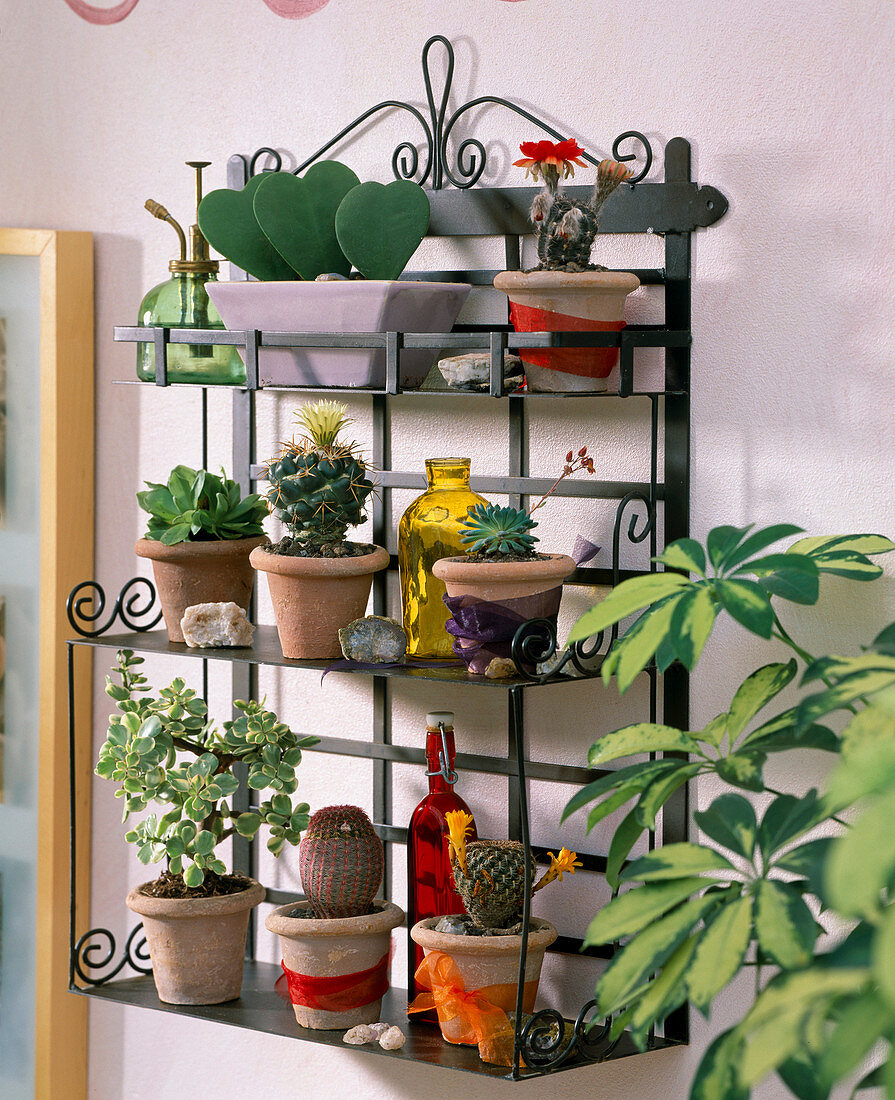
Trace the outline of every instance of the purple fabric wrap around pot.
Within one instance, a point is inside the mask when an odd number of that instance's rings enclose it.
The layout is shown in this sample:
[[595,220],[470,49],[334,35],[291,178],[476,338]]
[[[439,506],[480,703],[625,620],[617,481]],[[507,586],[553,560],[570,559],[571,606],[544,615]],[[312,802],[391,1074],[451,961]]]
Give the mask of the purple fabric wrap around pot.
[[510,658],[513,637],[521,624],[530,619],[548,619],[555,629],[562,591],[562,584],[535,595],[496,602],[486,601],[470,595],[453,597],[446,595],[442,598],[453,616],[446,622],[446,630],[455,638],[453,650],[464,662],[471,673],[483,674],[493,658]]

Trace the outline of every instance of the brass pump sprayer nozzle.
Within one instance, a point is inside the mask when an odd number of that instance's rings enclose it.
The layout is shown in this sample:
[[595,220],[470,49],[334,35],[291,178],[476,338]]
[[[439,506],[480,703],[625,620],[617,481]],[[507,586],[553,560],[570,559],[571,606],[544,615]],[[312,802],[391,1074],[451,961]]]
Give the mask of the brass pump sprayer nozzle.
[[145,207],[152,215],[160,220],[167,221],[175,230],[178,236],[180,244],[181,261],[187,261],[187,247],[186,238],[183,229],[179,224],[170,214],[165,207],[154,200],[149,199],[144,203]]
[[165,207],[153,200],[146,200],[145,207],[153,216],[170,224],[177,232],[180,244],[180,258],[170,261],[169,268],[174,274],[209,275],[216,274],[219,268],[218,261],[210,259],[208,245],[198,225],[198,207],[202,200],[202,170],[212,162],[198,161],[191,161],[185,163],[195,170],[196,222],[190,226],[188,237],[179,223],[173,218]]

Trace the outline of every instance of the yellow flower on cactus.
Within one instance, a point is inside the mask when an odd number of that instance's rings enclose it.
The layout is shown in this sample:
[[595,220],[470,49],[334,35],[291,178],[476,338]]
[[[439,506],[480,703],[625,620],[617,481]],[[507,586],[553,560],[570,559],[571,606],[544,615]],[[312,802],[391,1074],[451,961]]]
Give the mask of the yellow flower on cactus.
[[577,859],[577,853],[562,847],[557,857],[551,852],[547,852],[551,860],[551,866],[548,873],[550,873],[561,882],[563,874],[566,872],[574,874],[578,868],[583,866],[583,863]]
[[340,430],[354,421],[347,416],[347,407],[342,403],[326,400],[321,400],[298,409],[295,415],[296,419],[316,445],[326,447],[333,445]]
[[534,886],[533,893],[555,880],[562,881],[564,873],[574,874],[578,868],[583,866],[582,862],[578,860],[575,852],[562,847],[558,855],[548,851],[551,863],[541,880]]
[[464,810],[448,811],[444,817],[448,826],[449,854],[451,861],[455,860],[463,873],[467,873],[466,858],[466,837],[473,823],[473,816]]

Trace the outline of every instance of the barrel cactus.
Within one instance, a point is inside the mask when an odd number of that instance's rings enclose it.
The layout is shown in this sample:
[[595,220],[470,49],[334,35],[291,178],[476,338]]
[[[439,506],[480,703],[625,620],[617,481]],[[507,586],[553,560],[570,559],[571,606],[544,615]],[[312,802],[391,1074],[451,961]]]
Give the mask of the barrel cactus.
[[561,194],[561,179],[574,176],[574,166],[583,167],[585,163],[579,159],[584,152],[572,138],[556,143],[549,141],[525,142],[519,147],[524,156],[515,165],[526,168],[536,182],[542,176],[545,185],[532,204],[530,216],[537,232],[537,246],[540,263],[535,270],[560,270],[573,272],[606,269],[589,261],[599,224],[598,219],[602,206],[617,186],[631,176],[629,169],[617,161],[606,159],[599,162],[595,186],[588,202],[568,199]]
[[344,443],[337,438],[340,430],[351,422],[344,404],[322,400],[299,409],[295,417],[305,433],[296,440],[283,444],[279,456],[270,461],[264,475],[271,487],[266,495],[272,513],[286,524],[294,541],[296,551],[307,556],[327,554],[345,546],[347,529],[366,520],[362,510],[374,487],[355,443]]
[[299,867],[303,889],[315,917],[322,918],[340,918],[358,916],[370,912],[372,901],[381,883],[384,866],[383,846],[367,814],[359,807],[348,805],[335,805],[318,810],[311,818],[299,848]]
[[[474,924],[481,930],[509,928],[520,921],[525,893],[524,881],[526,850],[520,842],[507,840],[475,840],[467,842],[466,838],[472,823],[472,816],[464,811],[451,811],[446,814],[448,829],[448,849],[455,885]],[[561,881],[564,873],[574,873],[582,865],[574,853],[562,847],[558,855],[548,853],[550,864],[541,879],[535,884],[536,866],[533,853],[527,850],[532,894],[555,880]]]

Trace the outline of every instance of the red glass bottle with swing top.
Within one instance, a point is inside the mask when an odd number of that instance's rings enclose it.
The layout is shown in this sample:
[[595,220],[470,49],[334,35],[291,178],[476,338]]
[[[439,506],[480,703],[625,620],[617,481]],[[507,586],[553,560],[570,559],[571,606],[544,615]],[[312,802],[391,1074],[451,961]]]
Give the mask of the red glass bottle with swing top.
[[[468,805],[452,790],[458,776],[454,770],[455,748],[452,711],[427,713],[426,754],[429,792],[413,812],[408,831],[408,928],[424,918],[465,912],[464,903],[454,887],[448,851],[447,813],[458,810],[470,813]],[[413,976],[424,955],[422,947],[409,940],[408,994],[411,1001],[418,991]],[[474,820],[467,835],[468,839],[477,839]],[[435,1015],[427,1013],[420,1018],[435,1022]]]

